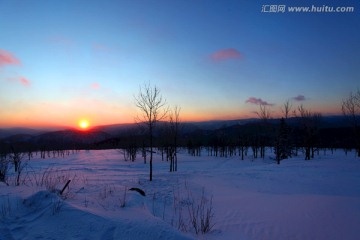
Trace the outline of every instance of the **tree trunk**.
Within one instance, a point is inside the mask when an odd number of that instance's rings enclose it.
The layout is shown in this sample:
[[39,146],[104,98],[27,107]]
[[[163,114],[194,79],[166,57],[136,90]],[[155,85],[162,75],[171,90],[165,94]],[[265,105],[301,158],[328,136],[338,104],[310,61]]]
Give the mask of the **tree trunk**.
[[150,126],[150,181],[152,181],[152,165],[153,161],[152,163],[153,157],[153,137],[152,126]]
[[177,150],[175,147],[175,157],[174,155],[175,159],[175,171],[177,171]]
[[170,172],[174,171],[173,170],[173,158],[171,154],[171,150],[170,152],[169,150],[168,155],[170,155]]
[[305,152],[305,160],[310,160],[310,147],[306,147]]

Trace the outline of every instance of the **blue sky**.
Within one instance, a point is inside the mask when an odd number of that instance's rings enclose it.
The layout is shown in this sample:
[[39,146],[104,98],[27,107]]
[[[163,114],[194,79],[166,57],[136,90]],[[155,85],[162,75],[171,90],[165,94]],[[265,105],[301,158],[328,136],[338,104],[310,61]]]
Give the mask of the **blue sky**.
[[[259,102],[268,103],[274,117],[278,115],[280,107],[289,98],[295,106],[302,104],[309,109],[326,114],[339,114],[341,100],[360,86],[360,2],[354,0],[334,1],[289,0],[247,1],[202,1],[198,0],[166,1],[153,0],[113,1],[34,1],[0,0],[0,27],[1,31],[0,46],[0,102],[0,126],[74,125],[82,118],[88,119],[92,125],[133,122],[136,112],[134,97],[139,90],[139,86],[149,82],[159,87],[169,104],[181,106],[183,120],[233,119],[253,117]],[[356,10],[351,13],[261,13],[264,4],[295,6],[353,6]]]

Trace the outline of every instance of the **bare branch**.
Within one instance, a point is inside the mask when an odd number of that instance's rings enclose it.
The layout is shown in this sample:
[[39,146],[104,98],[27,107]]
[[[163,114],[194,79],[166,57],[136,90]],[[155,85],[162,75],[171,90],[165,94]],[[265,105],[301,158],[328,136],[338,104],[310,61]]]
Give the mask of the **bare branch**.
[[359,125],[360,109],[360,90],[356,90],[358,91],[355,93],[350,93],[348,98],[342,101],[342,111],[345,116],[349,117],[349,118],[354,126],[355,127],[357,127]]
[[282,109],[281,109],[284,115],[284,118],[287,119],[288,119],[290,113],[292,108],[292,105],[290,101],[288,99],[284,104]]
[[267,105],[261,104],[259,106],[259,112],[257,112],[257,114],[261,120],[263,120],[265,122],[270,119],[271,119],[271,117],[270,110],[269,110]]
[[146,125],[149,134],[150,146],[150,181],[152,181],[152,156],[153,150],[152,152],[153,144],[153,132],[157,122],[165,119],[169,111],[168,107],[166,107],[166,100],[162,98],[160,91],[156,86],[153,87],[148,84],[144,84],[144,86],[140,88],[138,96],[133,98],[135,98],[135,103],[136,107],[140,110],[141,114],[136,116],[136,121],[140,124],[142,123]]

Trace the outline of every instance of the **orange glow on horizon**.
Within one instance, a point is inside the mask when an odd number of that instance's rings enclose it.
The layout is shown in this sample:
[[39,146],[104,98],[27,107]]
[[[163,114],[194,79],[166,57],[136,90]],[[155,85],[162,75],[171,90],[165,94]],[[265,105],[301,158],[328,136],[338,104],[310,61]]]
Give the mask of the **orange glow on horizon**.
[[[42,108],[33,107],[25,108],[21,111],[9,112],[0,111],[0,128],[24,127],[27,128],[55,128],[62,129],[73,128],[84,131],[88,131],[89,129],[97,126],[119,124],[129,124],[134,123],[134,119],[135,113],[125,108],[123,111],[114,112],[108,111],[93,111],[96,113],[81,112],[79,108],[72,109],[60,108],[56,105],[44,106],[41,105]],[[237,111],[231,109],[220,111],[204,109],[197,109],[189,107],[182,107],[180,114],[180,118],[182,122],[196,122],[216,120],[229,120],[253,118],[259,117],[253,112],[258,111],[258,106],[254,105],[245,105],[244,107]],[[338,115],[342,114],[338,107],[336,106],[327,107],[323,102],[309,106],[305,105],[306,108],[314,112],[321,112],[323,116]],[[280,109],[281,105],[270,107],[272,117],[274,118],[283,116]],[[55,112],[54,109],[61,109]]]

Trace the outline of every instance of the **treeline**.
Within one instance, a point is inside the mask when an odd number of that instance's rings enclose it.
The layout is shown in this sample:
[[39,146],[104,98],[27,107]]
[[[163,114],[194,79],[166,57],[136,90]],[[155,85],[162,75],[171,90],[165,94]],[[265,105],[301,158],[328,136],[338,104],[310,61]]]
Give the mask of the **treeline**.
[[[312,158],[320,151],[332,150],[341,148],[347,151],[357,148],[352,127],[324,127],[322,124],[321,116],[313,116],[313,118],[299,120],[297,124],[287,124],[287,120],[283,118],[269,122],[263,122],[259,121],[242,125],[236,125],[220,128],[216,130],[198,130],[188,133],[180,133],[175,144],[171,135],[165,127],[159,127],[153,138],[153,145],[162,157],[163,160],[171,160],[176,157],[177,150],[173,149],[183,148],[187,149],[188,153],[193,156],[200,156],[205,153],[209,156],[227,157],[236,156],[243,160],[248,154],[256,158],[265,158],[265,154],[269,154],[269,148],[273,158],[279,162],[284,159],[303,153],[307,160]],[[135,130],[119,138],[115,138],[96,143],[94,148],[98,149],[113,148],[124,149],[124,158],[133,161],[136,159],[136,153],[140,153],[143,158],[149,153],[148,148],[147,134]]]
[[315,127],[311,129],[306,128],[300,125],[295,126],[287,125],[285,119],[279,119],[277,124],[270,124],[254,123],[243,125],[239,125],[222,128],[211,132],[207,131],[199,131],[195,133],[188,134],[182,138],[182,147],[186,147],[189,154],[194,156],[198,156],[205,152],[208,156],[229,157],[236,155],[241,159],[249,155],[255,158],[264,158],[271,148],[272,156],[277,160],[282,160],[293,156],[297,156],[299,152],[303,152],[307,160],[313,158],[316,152],[337,149],[341,148],[348,151],[352,149],[356,149],[356,144],[351,127],[329,128]]
[[[180,128],[179,133],[174,141],[174,134],[171,129],[164,124],[164,126],[159,126],[154,135],[153,144],[162,155],[165,160],[175,154],[172,148],[176,147],[187,148],[189,154],[196,156],[200,154],[200,150],[206,150],[210,156],[228,157],[240,153],[240,156],[244,156],[246,152],[250,152],[255,158],[260,157],[264,157],[264,149],[279,146],[287,145],[295,155],[298,150],[310,149],[310,158],[317,149],[329,148],[356,149],[356,143],[353,132],[353,128],[349,126],[345,127],[323,127],[320,117],[317,123],[305,124],[300,119],[296,125],[293,118],[288,125],[286,119],[273,120],[267,123],[259,121],[242,125],[235,125],[221,128],[214,130],[196,130],[189,133],[183,133]],[[41,143],[41,144],[30,142],[0,142],[0,153],[11,153],[15,148],[17,152],[32,153],[38,152],[43,157],[53,157],[57,156],[62,157],[67,150],[96,149],[124,149],[127,151],[126,156],[129,160],[134,160],[135,153],[142,152],[150,146],[147,137],[147,133],[136,128],[117,137],[111,137],[102,141],[95,141],[91,143],[71,142],[73,143],[57,143],[54,141],[47,144]]]

